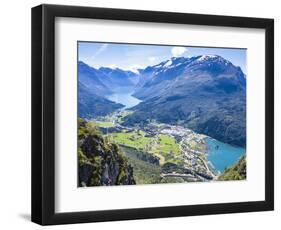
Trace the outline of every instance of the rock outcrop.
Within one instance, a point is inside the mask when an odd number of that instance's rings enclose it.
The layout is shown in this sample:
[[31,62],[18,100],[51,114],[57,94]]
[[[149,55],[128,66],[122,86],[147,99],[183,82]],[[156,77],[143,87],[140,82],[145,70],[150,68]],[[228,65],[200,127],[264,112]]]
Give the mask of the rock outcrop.
[[119,185],[129,185],[136,184],[133,175],[133,169],[117,145],[102,137],[102,136],[96,128],[94,124],[90,122],[86,122],[84,119],[79,119],[78,142],[79,174],[79,186],[96,186]]

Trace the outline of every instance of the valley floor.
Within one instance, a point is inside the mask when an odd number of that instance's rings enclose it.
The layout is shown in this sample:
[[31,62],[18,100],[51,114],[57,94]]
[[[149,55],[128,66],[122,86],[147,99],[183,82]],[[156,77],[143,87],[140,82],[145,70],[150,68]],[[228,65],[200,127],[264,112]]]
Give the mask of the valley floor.
[[122,125],[122,119],[133,111],[127,110],[120,110],[108,116],[99,118],[92,120],[100,129],[106,138],[118,144],[123,150],[134,170],[134,174],[137,184],[165,183],[206,181],[217,180],[218,174],[212,166],[207,157],[207,146],[205,141],[206,135],[198,134],[189,129],[176,125],[163,124],[152,121],[147,125],[143,126],[127,127]]

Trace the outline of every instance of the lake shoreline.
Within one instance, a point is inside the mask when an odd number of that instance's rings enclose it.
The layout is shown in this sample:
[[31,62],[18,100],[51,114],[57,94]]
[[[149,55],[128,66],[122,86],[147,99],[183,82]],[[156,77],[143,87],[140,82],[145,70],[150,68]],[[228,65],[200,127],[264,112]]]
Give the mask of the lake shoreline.
[[210,137],[206,137],[205,142],[206,142],[207,150],[207,156],[208,160],[212,166],[218,173],[222,173],[225,169],[231,166],[237,162],[242,156],[246,154],[246,149],[241,147],[234,146],[217,140]]
[[107,99],[113,102],[118,103],[124,105],[124,107],[120,109],[122,109],[123,110],[131,108],[139,104],[139,103],[143,101],[133,96],[134,92],[134,87],[120,87],[120,88],[111,94],[107,95],[106,96]]

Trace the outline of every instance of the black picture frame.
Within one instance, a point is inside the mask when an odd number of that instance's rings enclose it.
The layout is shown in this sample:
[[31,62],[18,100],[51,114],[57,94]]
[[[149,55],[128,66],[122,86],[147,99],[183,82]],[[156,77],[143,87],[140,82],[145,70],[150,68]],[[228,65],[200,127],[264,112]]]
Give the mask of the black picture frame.
[[[245,212],[274,210],[274,204],[274,19],[238,17],[162,12],[87,7],[52,5],[41,5],[32,8],[32,211],[32,221],[42,225],[65,224],[89,222],[110,221],[149,218],[156,218],[199,215]],[[265,201],[194,205],[182,206],[147,208],[81,212],[63,213],[55,213],[55,90],[55,48],[54,44],[55,30],[55,17],[62,17],[117,20],[145,22],[204,25],[265,29],[265,62],[266,118],[265,176]]]

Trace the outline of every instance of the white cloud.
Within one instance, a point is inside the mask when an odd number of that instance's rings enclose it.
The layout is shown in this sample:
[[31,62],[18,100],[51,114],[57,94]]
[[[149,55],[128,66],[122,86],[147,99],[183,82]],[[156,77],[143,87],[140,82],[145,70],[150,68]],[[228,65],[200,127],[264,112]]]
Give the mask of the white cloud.
[[177,57],[181,56],[185,53],[187,52],[187,48],[183,47],[173,47],[171,50],[172,55],[173,57]]
[[109,44],[105,44],[101,45],[101,46],[94,55],[93,57],[95,58],[97,56],[101,53],[105,51],[107,49],[108,45]]
[[148,59],[150,62],[154,62],[157,58],[152,56],[150,57],[148,57]]
[[114,69],[118,68],[118,66],[116,64],[112,64],[108,66],[109,68]]
[[131,66],[127,69],[133,72],[138,74],[139,73],[138,69],[142,69],[143,67],[143,66],[136,64]]

